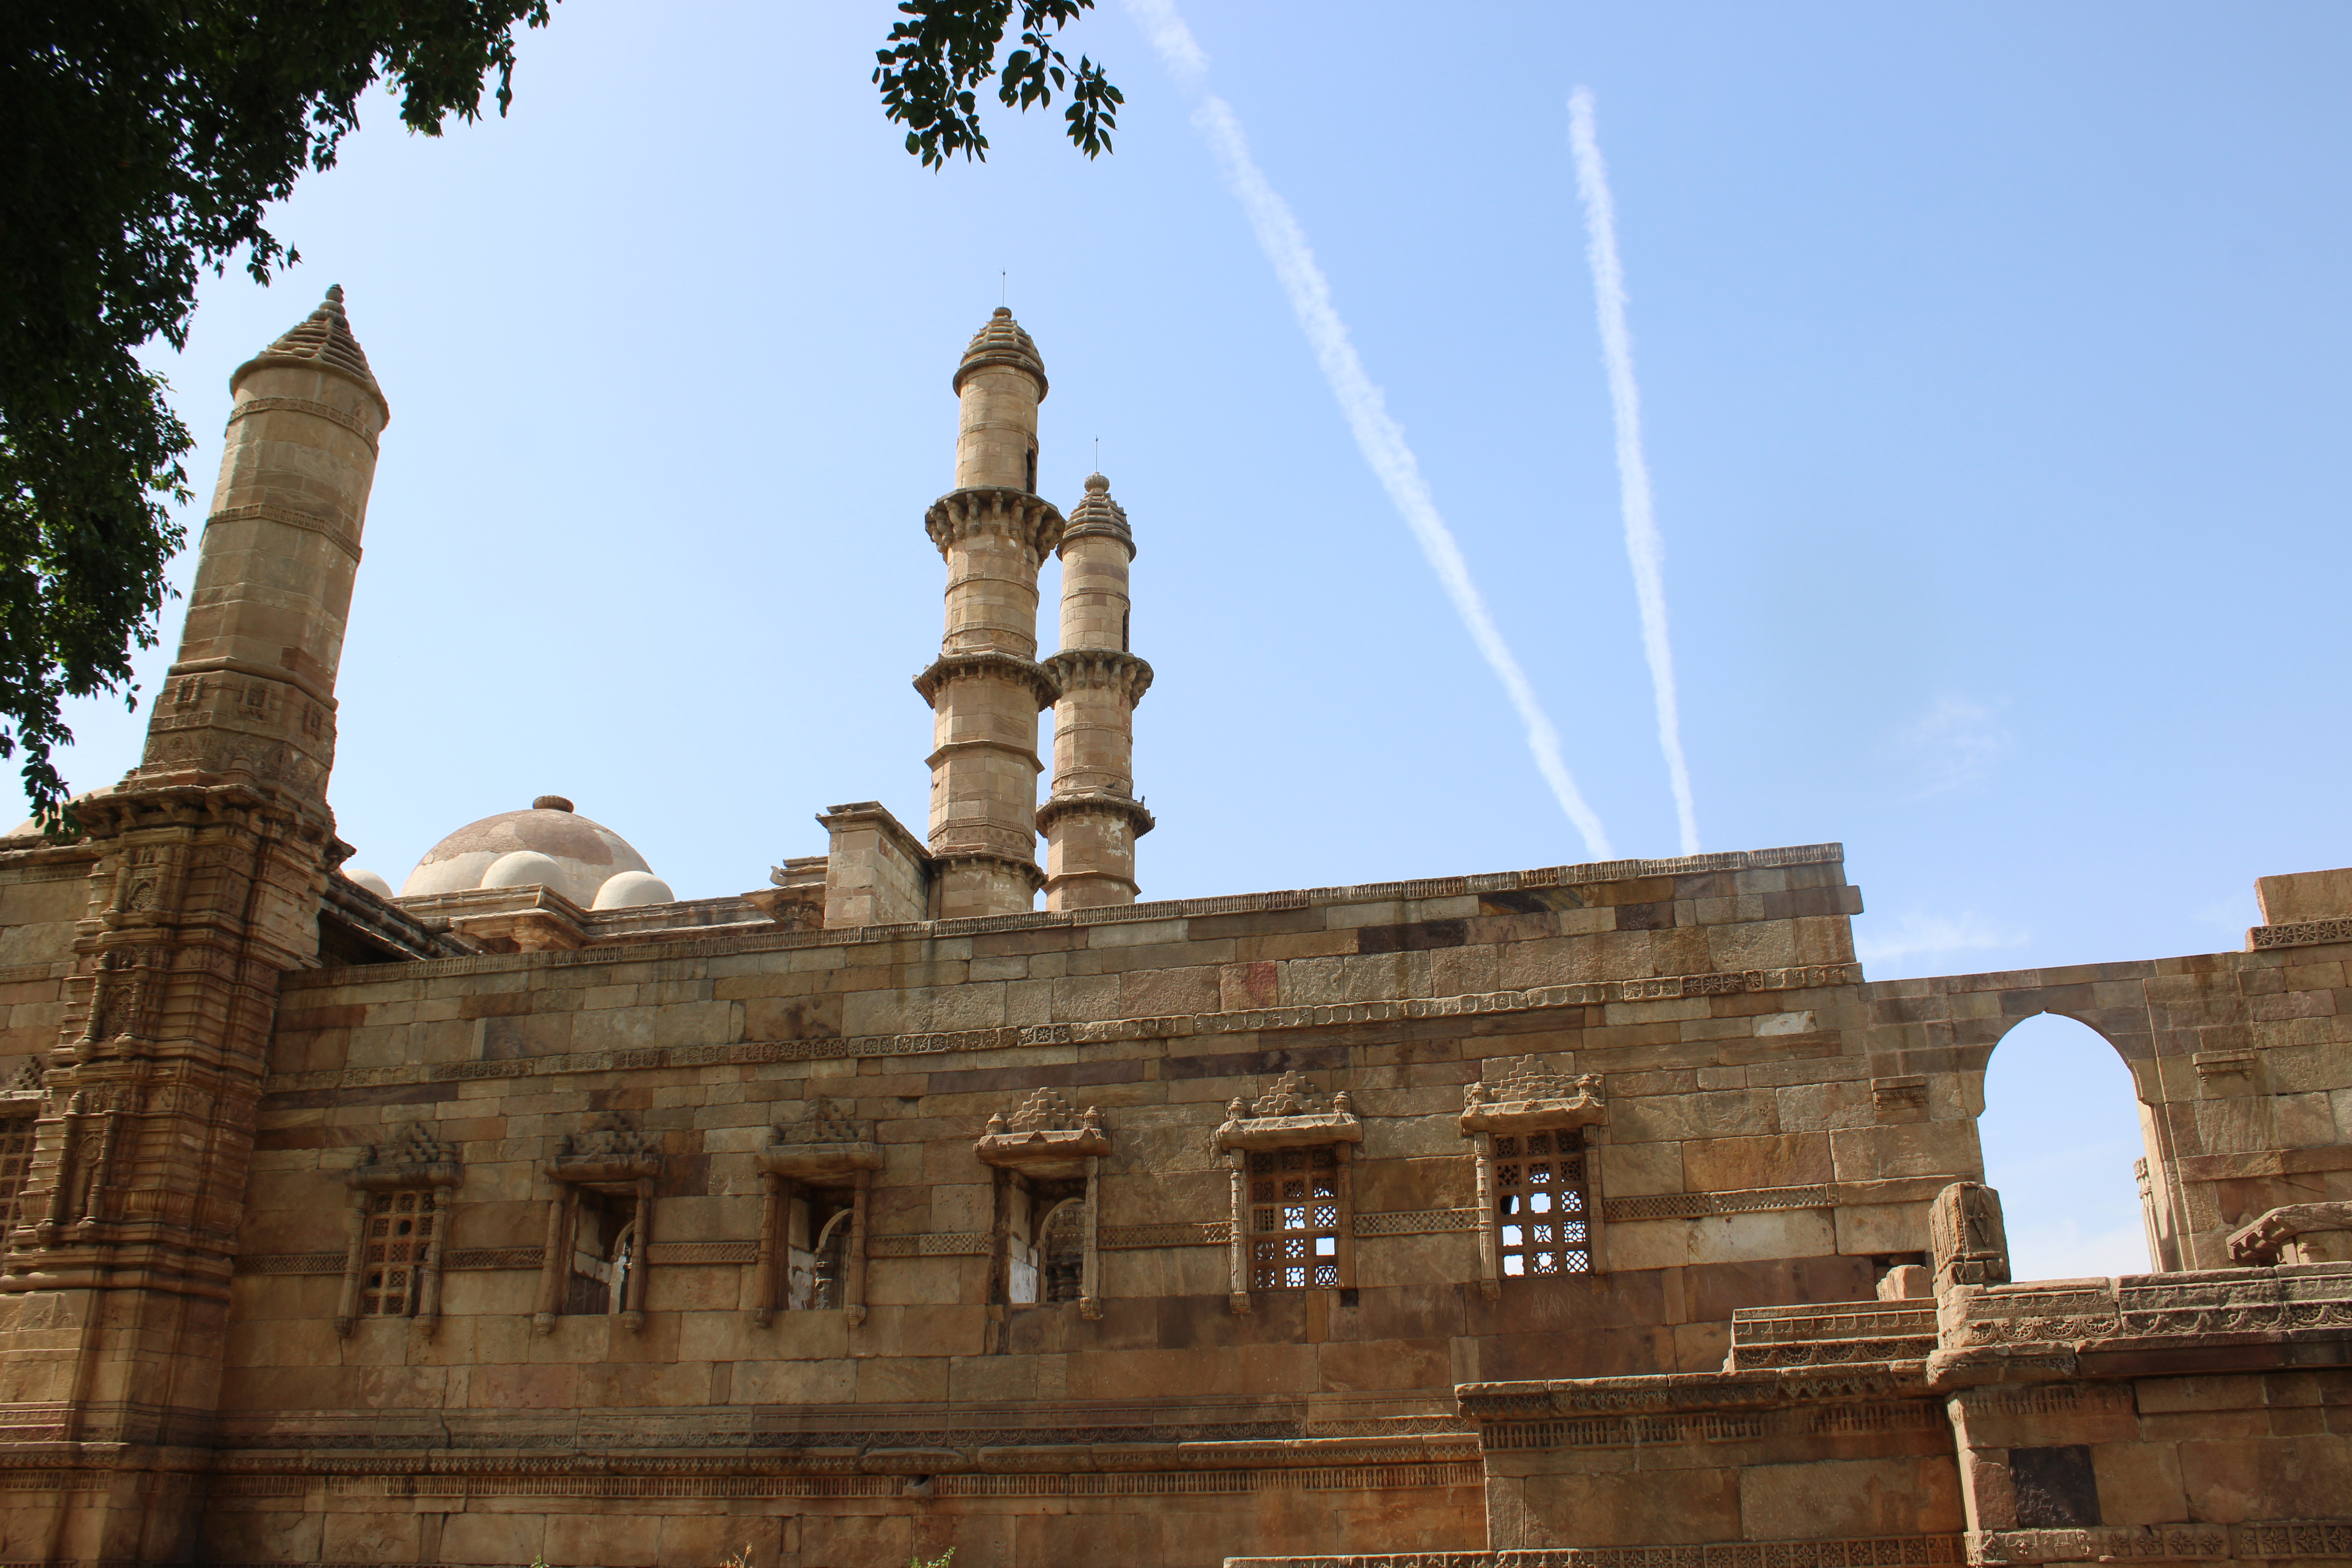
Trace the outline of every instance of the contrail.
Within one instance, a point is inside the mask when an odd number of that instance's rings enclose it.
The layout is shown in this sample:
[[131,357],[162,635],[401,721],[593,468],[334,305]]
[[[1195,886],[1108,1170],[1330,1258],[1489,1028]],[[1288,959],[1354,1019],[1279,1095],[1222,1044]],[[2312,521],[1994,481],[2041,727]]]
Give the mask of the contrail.
[[1570,100],[1570,135],[1588,237],[1587,255],[1593,279],[1598,322],[1612,403],[1625,540],[1635,585],[1646,658],[1654,687],[1658,732],[1675,805],[1682,854],[1696,854],[1700,847],[1691,782],[1680,734],[1677,695],[1662,573],[1663,543],[1655,521],[1654,499],[1641,438],[1639,399],[1625,316],[1626,296],[1615,234],[1613,201],[1596,137],[1593,101],[1590,89],[1579,85]]
[[[1606,831],[1581,795],[1562,756],[1559,737],[1500,633],[1396,421],[1387,412],[1382,393],[1369,376],[1330,299],[1330,289],[1294,215],[1255,163],[1236,117],[1223,100],[1212,95],[1202,101],[1193,120],[1214,151],[1276,274],[1363,456],[1420,544],[1476,647],[1496,673],[1522,721],[1536,764],[1595,858],[1611,858]],[[1170,0],[1128,0],[1128,7],[1181,86],[1197,85],[1208,61]]]
[[1605,830],[1583,798],[1562,757],[1559,736],[1496,626],[1397,423],[1385,408],[1383,395],[1369,376],[1330,299],[1328,285],[1295,216],[1255,164],[1231,109],[1214,95],[1203,100],[1193,120],[1213,147],[1274,268],[1367,462],[1412,531],[1476,646],[1501,681],[1522,721],[1537,765],[1596,858],[1611,856]]

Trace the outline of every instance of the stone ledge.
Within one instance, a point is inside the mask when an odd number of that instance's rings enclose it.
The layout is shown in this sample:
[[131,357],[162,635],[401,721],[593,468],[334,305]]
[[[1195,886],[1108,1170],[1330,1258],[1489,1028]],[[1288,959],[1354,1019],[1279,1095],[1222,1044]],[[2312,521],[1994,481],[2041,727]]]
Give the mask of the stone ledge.
[[284,989],[524,970],[541,964],[592,963],[726,956],[807,947],[926,940],[982,933],[1297,910],[1315,907],[1463,897],[1486,893],[1736,870],[1843,863],[1843,844],[1831,843],[1651,860],[1621,860],[1422,880],[1273,891],[1090,909],[866,926],[718,941],[646,941],[647,950],[623,959],[612,949],[565,954],[498,955],[362,967],[362,975],[334,968],[291,973],[280,980]]

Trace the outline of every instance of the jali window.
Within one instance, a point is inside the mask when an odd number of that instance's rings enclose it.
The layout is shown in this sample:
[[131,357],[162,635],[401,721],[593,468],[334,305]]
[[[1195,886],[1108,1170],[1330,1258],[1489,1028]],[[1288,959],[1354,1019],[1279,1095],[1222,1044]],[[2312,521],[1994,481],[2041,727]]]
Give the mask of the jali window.
[[1251,1289],[1339,1287],[1339,1238],[1340,1224],[1339,1176],[1335,1151],[1329,1146],[1252,1152],[1249,1155],[1251,1184]]
[[1495,1136],[1494,1151],[1501,1271],[1506,1278],[1590,1273],[1591,1263],[1581,1133],[1576,1130]]
[[437,1188],[426,1187],[373,1193],[362,1238],[362,1271],[359,1310],[362,1316],[414,1316],[418,1310],[424,1265],[428,1261],[437,1220]]
[[29,1170],[35,1142],[35,1117],[30,1113],[0,1119],[0,1248],[5,1250],[6,1233],[25,1221],[17,1213],[22,1189]]

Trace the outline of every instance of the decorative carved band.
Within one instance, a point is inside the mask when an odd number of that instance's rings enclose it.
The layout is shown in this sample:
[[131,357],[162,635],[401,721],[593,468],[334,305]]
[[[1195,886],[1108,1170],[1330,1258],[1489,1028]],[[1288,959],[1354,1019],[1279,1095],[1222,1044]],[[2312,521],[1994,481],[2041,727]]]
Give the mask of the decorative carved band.
[[355,416],[341,409],[310,400],[287,397],[257,397],[237,403],[228,416],[226,424],[232,426],[244,418],[267,412],[291,411],[312,416],[340,426],[359,437],[373,455],[379,453],[378,437]]
[[332,1252],[240,1256],[234,1260],[234,1273],[239,1276],[279,1276],[341,1275],[345,1269],[346,1253],[339,1250]]
[[1707,1412],[1658,1415],[1604,1415],[1557,1421],[1490,1424],[1481,1430],[1482,1446],[1491,1451],[1757,1440],[1767,1436],[1765,1415],[1755,1412]]
[[1202,1246],[1226,1246],[1230,1239],[1230,1221],[1184,1222],[1102,1227],[1097,1246],[1103,1250],[1129,1250]]
[[2248,934],[2250,950],[2261,950],[2297,946],[2352,942],[2352,919],[2331,919],[2322,921],[2252,928]]
[[242,521],[268,521],[321,535],[357,563],[362,554],[357,533],[348,525],[333,520],[320,518],[272,503],[253,503],[222,510],[210,515],[205,523],[207,529],[216,523]]
[[1475,1208],[1444,1208],[1425,1210],[1359,1213],[1353,1216],[1353,1233],[1358,1238],[1381,1237],[1475,1231],[1479,1226],[1480,1211]]
[[1607,1199],[1602,1204],[1602,1216],[1607,1223],[1671,1218],[1696,1218],[1709,1215],[1836,1206],[1835,1187],[1820,1184],[1813,1185],[1716,1193],[1654,1194]]
[[1960,1568],[1968,1560],[1963,1538],[1955,1534],[1904,1537],[1593,1548],[1525,1549],[1496,1552],[1386,1553],[1360,1556],[1227,1557],[1224,1568]]
[[446,1254],[443,1266],[447,1270],[511,1269],[539,1270],[544,1263],[544,1248],[537,1247],[452,1249]]
[[991,1238],[986,1232],[934,1232],[871,1237],[868,1241],[868,1256],[874,1258],[902,1258],[951,1256],[986,1256],[991,1250]]
[[748,1264],[757,1261],[759,1249],[757,1241],[709,1242],[677,1242],[665,1243],[656,1241],[648,1250],[650,1262],[655,1265],[729,1265]]

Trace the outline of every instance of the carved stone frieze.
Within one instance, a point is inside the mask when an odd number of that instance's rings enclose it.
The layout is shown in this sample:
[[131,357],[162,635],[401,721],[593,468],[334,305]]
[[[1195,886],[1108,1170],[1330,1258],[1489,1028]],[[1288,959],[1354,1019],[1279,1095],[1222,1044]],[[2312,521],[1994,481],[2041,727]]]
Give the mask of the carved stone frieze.
[[1035,1090],[1007,1117],[1002,1112],[991,1114],[974,1152],[984,1163],[1022,1170],[1034,1175],[1065,1177],[1085,1174],[1085,1159],[1110,1153],[1110,1139],[1101,1125],[1101,1112],[1091,1105],[1082,1112],[1075,1110],[1058,1091],[1047,1086]]
[[1525,1132],[1605,1124],[1608,1108],[1601,1097],[1601,1078],[1597,1073],[1569,1077],[1555,1071],[1538,1056],[1489,1065],[1489,1071],[1500,1070],[1493,1079],[1483,1078],[1465,1088],[1465,1108],[1459,1121],[1462,1134]]

